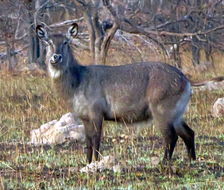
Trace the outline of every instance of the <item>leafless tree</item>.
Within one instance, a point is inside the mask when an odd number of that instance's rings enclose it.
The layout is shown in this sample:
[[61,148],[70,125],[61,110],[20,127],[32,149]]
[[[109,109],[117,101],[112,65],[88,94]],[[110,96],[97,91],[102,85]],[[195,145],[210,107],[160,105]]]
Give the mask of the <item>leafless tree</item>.
[[82,10],[83,14],[84,17],[86,21],[90,39],[89,46],[92,56],[93,59],[95,64],[105,64],[108,51],[111,41],[113,38],[118,28],[117,23],[113,23],[108,20],[104,20],[100,19],[100,10],[101,12],[103,8],[102,3],[102,1],[98,0],[75,0],[78,9]]
[[[0,39],[3,43],[1,44],[4,45],[6,50],[6,54],[2,53],[2,58],[6,57],[8,64],[7,62],[7,67],[9,70],[13,70],[13,69],[17,64],[17,59],[15,55],[15,44],[16,38],[15,34],[17,25],[16,24],[16,20],[18,17],[18,11],[16,11],[16,6],[18,6],[18,2],[16,2],[16,0],[12,1],[6,1],[1,3],[0,12],[1,12],[0,17]],[[3,9],[4,11],[5,14],[3,14]]]
[[[104,0],[104,4],[113,16],[115,21],[119,25],[119,29],[133,33],[137,33],[145,35],[162,47],[167,45],[172,46],[175,51],[174,54],[174,58],[180,68],[181,67],[180,50],[181,46],[187,43],[189,47],[192,47],[192,62],[194,65],[200,63],[200,54],[201,50],[205,50],[206,58],[210,60],[212,50],[217,49],[222,50],[224,41],[223,35],[224,25],[223,12],[224,4],[222,0],[216,0],[212,1],[208,0],[196,0],[198,1],[189,0],[179,1],[181,0],[162,1],[164,0],[158,1],[153,0],[149,2],[144,0],[138,1],[130,1],[133,2],[125,5],[129,10],[129,14],[123,15],[118,14],[116,7],[108,0]],[[125,9],[124,5],[123,9]]]

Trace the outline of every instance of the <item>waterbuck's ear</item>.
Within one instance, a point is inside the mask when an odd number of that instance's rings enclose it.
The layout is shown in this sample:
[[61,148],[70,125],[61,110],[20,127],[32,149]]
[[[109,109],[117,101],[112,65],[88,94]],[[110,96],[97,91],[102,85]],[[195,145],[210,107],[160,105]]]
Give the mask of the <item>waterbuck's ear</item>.
[[48,39],[48,35],[46,30],[43,25],[37,25],[36,29],[36,33],[38,37],[42,40],[47,40]]
[[72,27],[69,27],[68,31],[68,35],[69,39],[71,37],[75,38],[73,37],[77,36],[78,32],[78,24],[77,23],[73,23],[71,26]]

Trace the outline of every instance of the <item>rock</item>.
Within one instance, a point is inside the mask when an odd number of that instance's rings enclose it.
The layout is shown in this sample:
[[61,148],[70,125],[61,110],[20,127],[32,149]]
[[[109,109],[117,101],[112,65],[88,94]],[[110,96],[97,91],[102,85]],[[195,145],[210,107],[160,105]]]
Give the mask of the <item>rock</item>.
[[35,129],[31,131],[31,139],[30,143],[31,143],[35,145],[47,144],[51,145],[52,144],[60,144],[65,142],[66,141],[79,141],[83,142],[85,139],[85,134],[84,127],[79,121],[74,119],[74,117],[72,113],[67,113],[61,117],[59,121],[58,120],[54,120],[42,125],[41,125],[39,129]]
[[99,171],[100,172],[107,169],[111,170],[115,172],[120,172],[121,170],[120,164],[118,164],[117,159],[116,161],[115,157],[111,156],[104,156],[106,157],[101,157],[103,158],[99,161],[96,161],[89,164],[81,169],[80,170],[81,173],[94,173]]
[[156,156],[152,156],[154,157],[151,157],[151,163],[153,167],[154,165],[154,167],[158,165],[159,165],[160,161],[160,158]]
[[224,116],[224,98],[218,98],[214,104],[212,109],[212,113],[213,117],[219,117]]

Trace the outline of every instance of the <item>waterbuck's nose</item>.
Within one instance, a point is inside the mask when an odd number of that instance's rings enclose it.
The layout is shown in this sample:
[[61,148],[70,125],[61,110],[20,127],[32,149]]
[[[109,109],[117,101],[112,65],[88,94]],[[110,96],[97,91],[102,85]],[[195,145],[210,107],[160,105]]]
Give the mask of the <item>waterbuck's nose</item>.
[[61,54],[53,54],[52,59],[53,57],[53,62],[56,63],[58,63],[62,58]]

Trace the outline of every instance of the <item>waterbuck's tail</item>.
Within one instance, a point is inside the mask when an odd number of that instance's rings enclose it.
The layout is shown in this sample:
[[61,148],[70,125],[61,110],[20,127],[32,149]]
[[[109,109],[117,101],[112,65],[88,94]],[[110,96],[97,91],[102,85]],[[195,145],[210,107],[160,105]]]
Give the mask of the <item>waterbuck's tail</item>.
[[207,80],[198,82],[192,81],[190,81],[192,86],[197,87],[201,86],[205,86],[207,83],[212,82],[220,82],[224,81],[224,76],[220,76]]

